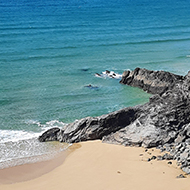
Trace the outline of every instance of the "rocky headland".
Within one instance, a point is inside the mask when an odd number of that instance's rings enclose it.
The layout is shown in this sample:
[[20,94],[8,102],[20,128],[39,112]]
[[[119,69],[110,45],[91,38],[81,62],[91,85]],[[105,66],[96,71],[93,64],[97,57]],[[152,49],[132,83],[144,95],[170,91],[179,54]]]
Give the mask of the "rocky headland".
[[170,152],[170,154],[165,154],[161,159],[166,159],[168,160],[173,159],[177,160],[180,165],[182,170],[190,175],[190,96],[189,98],[190,90],[190,71],[187,75],[182,76],[163,71],[152,71],[145,69],[137,68],[133,71],[125,71],[120,82],[121,84],[128,85],[140,88],[149,93],[153,94],[150,98],[148,103],[141,105],[126,108],[104,115],[97,117],[87,117],[67,125],[62,129],[58,128],[54,128],[47,131],[39,137],[39,141],[43,142],[48,141],[56,141],[72,143],[90,140],[100,139],[104,142],[108,143],[119,144],[127,146],[142,146],[146,148],[156,147],[164,151]]

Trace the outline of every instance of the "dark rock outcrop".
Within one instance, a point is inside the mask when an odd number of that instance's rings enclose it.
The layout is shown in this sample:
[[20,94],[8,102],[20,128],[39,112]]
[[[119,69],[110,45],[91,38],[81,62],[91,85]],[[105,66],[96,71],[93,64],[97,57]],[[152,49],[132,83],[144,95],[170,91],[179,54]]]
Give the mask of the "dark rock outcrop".
[[62,129],[57,129],[45,133],[38,139],[41,141],[57,140],[61,142],[66,142],[70,143],[98,139],[102,139],[103,142],[133,146],[156,147],[170,152],[172,158],[176,159],[181,165],[181,167],[185,172],[190,174],[190,100],[189,96],[190,84],[190,72],[185,76],[176,75],[168,72],[160,71],[151,71],[144,69],[137,68],[133,71],[124,71],[121,82],[119,83],[141,88],[146,91],[153,94],[148,103],[130,108],[125,108],[121,110],[98,117],[88,117],[67,125]]
[[120,83],[125,84],[132,86],[141,88],[149,93],[154,94],[161,94],[169,90],[173,89],[177,82],[181,84],[183,81],[183,76],[173,74],[168,72],[162,71],[153,71],[145,69],[136,68],[134,71],[125,71],[122,76],[122,81],[121,79]]
[[52,128],[43,133],[43,135],[42,135],[38,138],[40,142],[51,141],[58,141],[57,135],[60,131],[60,129],[58,128]]
[[[40,136],[39,139],[42,142],[48,141],[52,139],[55,140],[62,142],[72,143],[77,142],[90,140],[101,139],[105,136],[106,136],[117,131],[133,122],[135,119],[139,117],[139,115],[138,115],[140,111],[137,106],[137,108],[127,108],[105,115],[103,115],[99,117],[89,117],[79,120],[67,125],[62,129],[57,128],[57,130],[53,129],[51,129]],[[54,134],[54,138],[53,138],[51,134]]]

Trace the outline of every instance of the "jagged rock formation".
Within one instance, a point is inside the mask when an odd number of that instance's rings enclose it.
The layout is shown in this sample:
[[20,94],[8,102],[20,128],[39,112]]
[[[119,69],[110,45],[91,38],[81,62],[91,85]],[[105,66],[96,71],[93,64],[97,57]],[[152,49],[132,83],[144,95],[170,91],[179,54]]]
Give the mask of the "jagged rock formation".
[[161,94],[167,91],[167,90],[171,90],[175,87],[176,83],[180,83],[180,85],[183,81],[183,76],[173,74],[168,72],[162,71],[153,71],[145,69],[136,68],[134,71],[125,71],[122,76],[122,81],[121,79],[120,83],[125,84],[132,86],[141,88],[149,93],[154,94]]
[[72,143],[77,142],[89,140],[101,139],[105,136],[106,136],[112,132],[115,132],[123,128],[131,123],[137,118],[139,117],[138,114],[138,108],[126,108],[121,110],[120,110],[109,114],[100,116],[101,117],[89,117],[78,120],[70,124],[66,125],[63,129],[55,128],[51,129],[47,131],[41,136],[39,138],[40,142],[55,140],[62,142]]
[[174,159],[178,160],[182,168],[186,173],[190,173],[190,100],[189,96],[190,84],[190,72],[185,76],[176,75],[168,72],[160,71],[151,71],[144,69],[137,68],[133,71],[125,71],[120,82],[121,83],[141,88],[150,93],[154,94],[146,104],[130,108],[126,108],[109,114],[98,117],[88,117],[67,125],[62,129],[51,129],[39,137],[39,141],[57,140],[61,142],[68,142],[70,143],[97,139],[101,139],[105,142],[110,143],[126,145],[131,145],[148,147],[158,147],[164,150],[170,151]]

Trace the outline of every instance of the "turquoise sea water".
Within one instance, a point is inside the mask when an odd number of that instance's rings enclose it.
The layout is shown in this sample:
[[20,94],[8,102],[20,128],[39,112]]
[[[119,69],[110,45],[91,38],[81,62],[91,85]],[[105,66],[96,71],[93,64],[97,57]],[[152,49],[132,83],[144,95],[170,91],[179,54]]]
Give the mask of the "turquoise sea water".
[[[120,74],[125,70],[140,67],[156,70],[165,70],[179,74],[185,75],[189,69],[190,57],[190,4],[188,0],[112,0],[108,1],[98,0],[15,0],[1,0],[0,5],[0,168],[36,161],[48,153],[53,154],[62,150],[69,145],[56,145],[49,143],[38,143],[37,138],[44,130],[56,126],[61,127],[68,123],[87,116],[96,116],[108,113],[122,108],[147,102],[150,95],[139,89],[119,84],[119,80],[108,78],[101,78],[95,77],[94,73],[100,73],[106,70],[110,70]],[[98,87],[98,89],[85,88],[88,83]]]

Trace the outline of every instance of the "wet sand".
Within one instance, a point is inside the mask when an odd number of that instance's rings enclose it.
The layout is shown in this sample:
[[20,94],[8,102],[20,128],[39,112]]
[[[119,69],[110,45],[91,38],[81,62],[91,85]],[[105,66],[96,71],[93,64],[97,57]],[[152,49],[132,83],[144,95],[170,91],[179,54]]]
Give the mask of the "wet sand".
[[67,149],[67,150],[60,153],[53,159],[45,161],[34,163],[16,166],[14,167],[2,169],[0,169],[0,184],[9,184],[21,182],[30,180],[36,178],[37,178],[45,174],[50,172],[62,164],[68,155],[78,148],[82,147],[81,146],[80,144],[74,144]]
[[[91,141],[78,144],[76,146],[81,146],[68,155],[60,162],[56,161],[56,159],[52,160],[53,167],[49,170],[50,165],[44,162],[45,167],[49,168],[43,174],[37,175],[33,174],[30,179],[24,179],[25,170],[16,168],[13,175],[11,167],[4,176],[11,176],[13,181],[18,183],[8,184],[2,184],[6,182],[5,178],[1,180],[0,189],[7,190],[50,190],[54,189],[75,190],[129,190],[161,190],[165,189],[174,190],[189,190],[190,184],[190,177],[178,179],[175,177],[184,172],[177,167],[176,162],[172,161],[172,164],[168,164],[168,161],[161,161],[153,160],[147,163],[147,159],[153,156],[159,155],[161,151],[154,149],[149,149],[146,153],[144,148],[127,147],[102,143],[100,141]],[[38,166],[32,169],[37,171],[39,170],[44,170]],[[23,173],[23,175],[17,176],[16,175],[18,171],[18,174]],[[3,174],[2,170],[0,178]],[[27,165],[25,165],[26,169]]]

